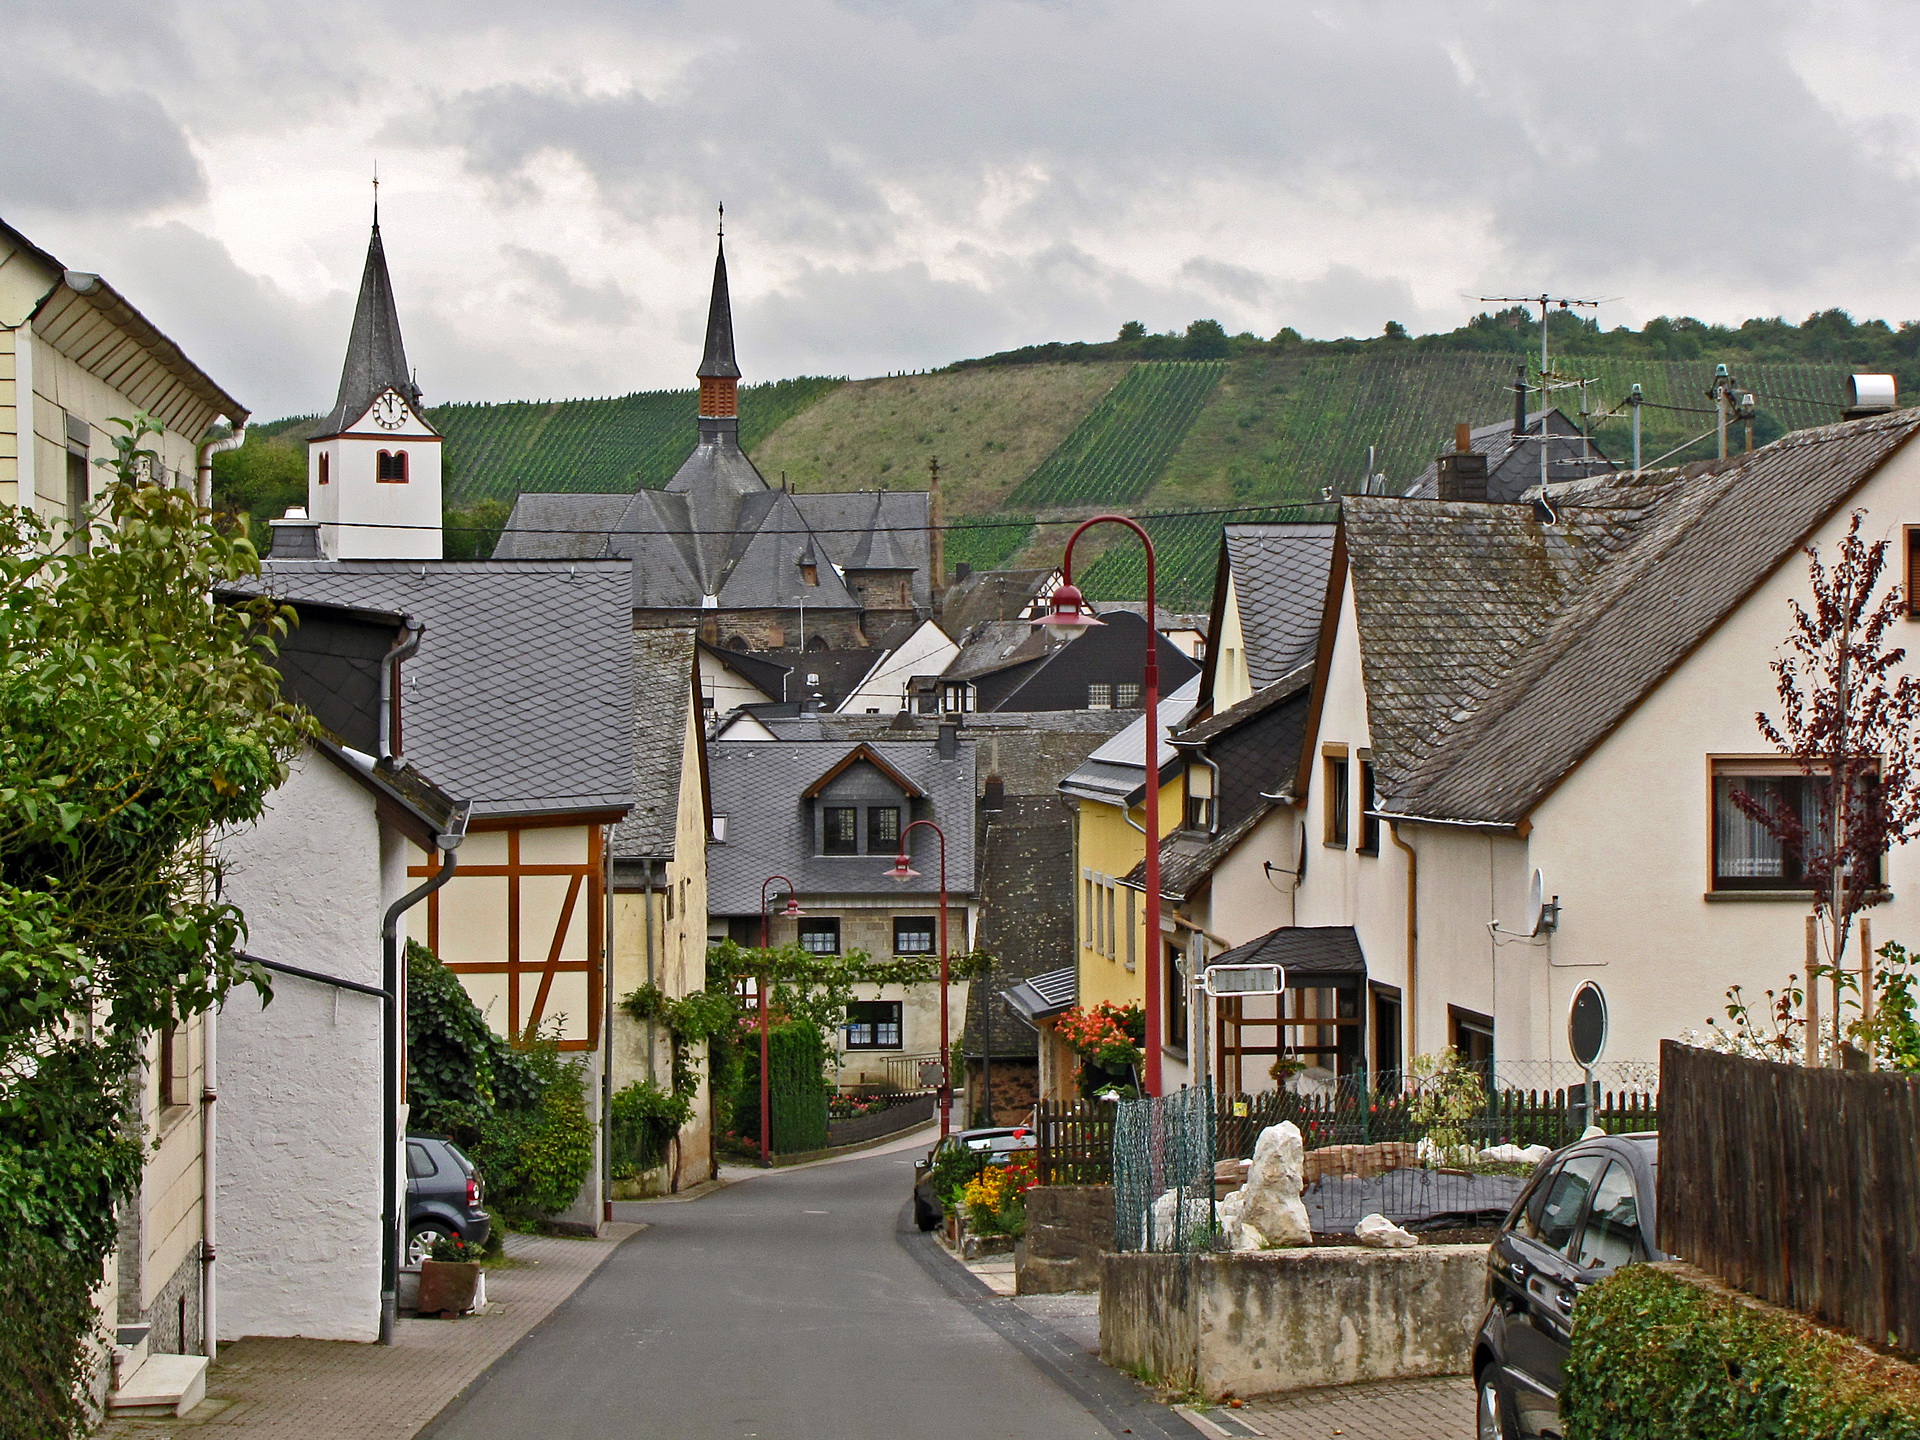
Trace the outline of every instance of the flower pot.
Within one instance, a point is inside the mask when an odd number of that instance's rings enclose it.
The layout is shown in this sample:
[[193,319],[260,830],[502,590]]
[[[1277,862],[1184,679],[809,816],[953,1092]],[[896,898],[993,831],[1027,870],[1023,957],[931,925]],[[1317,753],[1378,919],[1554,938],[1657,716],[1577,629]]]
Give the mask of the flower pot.
[[469,1313],[475,1308],[476,1294],[481,1282],[482,1268],[478,1262],[442,1262],[428,1259],[421,1262],[417,1309],[421,1315],[438,1314],[448,1317]]

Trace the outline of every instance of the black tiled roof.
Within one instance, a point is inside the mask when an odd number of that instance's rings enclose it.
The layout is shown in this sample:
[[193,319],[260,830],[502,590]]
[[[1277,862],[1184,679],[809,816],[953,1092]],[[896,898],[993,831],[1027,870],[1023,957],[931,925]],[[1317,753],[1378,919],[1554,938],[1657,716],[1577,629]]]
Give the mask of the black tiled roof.
[[337,434],[359,419],[382,393],[391,388],[419,409],[419,394],[407,362],[378,223],[373,227],[335,406],[319,424],[315,434],[322,437]]
[[633,752],[631,611],[625,565],[603,562],[267,561],[260,579],[244,586],[286,598],[401,613],[424,623],[421,649],[403,665],[403,753],[449,793],[474,802],[476,816],[620,809],[631,806]]
[[1278,964],[1284,968],[1290,981],[1297,976],[1366,975],[1365,958],[1353,927],[1282,927],[1252,941],[1210,958],[1207,966],[1234,964]]
[[1237,597],[1249,674],[1256,691],[1314,659],[1318,639],[1336,528],[1331,524],[1235,524],[1224,527],[1223,539]]

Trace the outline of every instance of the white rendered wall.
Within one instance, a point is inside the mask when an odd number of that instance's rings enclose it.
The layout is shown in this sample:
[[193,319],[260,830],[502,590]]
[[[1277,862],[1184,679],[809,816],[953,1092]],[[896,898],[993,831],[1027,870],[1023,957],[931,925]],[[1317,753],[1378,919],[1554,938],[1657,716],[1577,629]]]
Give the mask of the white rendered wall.
[[[220,1339],[265,1335],[365,1341],[377,1339],[381,1256],[381,1002],[372,997],[285,975],[274,977],[274,1000],[264,1007],[251,987],[232,993],[219,1015],[217,1175]],[[371,797],[324,758],[304,752],[257,824],[222,841],[226,896],[245,910],[250,953],[368,985],[380,985],[382,962],[379,928],[383,904],[405,879],[391,862],[383,867],[381,833]]]
[[[442,441],[427,425],[409,410],[400,428],[387,432],[365,417],[341,434],[309,443],[309,516],[322,521],[321,546],[330,559],[438,559],[442,557]],[[378,481],[378,457],[381,452],[406,452],[409,478],[404,482]],[[327,457],[328,483],[320,484],[321,456]]]

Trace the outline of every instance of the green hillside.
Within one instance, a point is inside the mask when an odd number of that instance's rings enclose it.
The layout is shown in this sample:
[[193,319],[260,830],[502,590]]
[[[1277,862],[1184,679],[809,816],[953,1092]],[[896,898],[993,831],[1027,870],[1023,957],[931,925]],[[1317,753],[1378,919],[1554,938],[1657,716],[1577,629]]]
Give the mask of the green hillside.
[[1045,508],[1067,505],[1128,505],[1149,492],[1227,367],[1223,362],[1138,363],[1008,498],[1009,505]]

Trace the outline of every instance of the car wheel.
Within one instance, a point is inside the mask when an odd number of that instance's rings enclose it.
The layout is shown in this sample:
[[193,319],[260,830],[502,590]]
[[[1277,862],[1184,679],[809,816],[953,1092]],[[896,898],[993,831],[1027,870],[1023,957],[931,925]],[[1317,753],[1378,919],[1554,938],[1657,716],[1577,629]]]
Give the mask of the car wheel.
[[452,1237],[452,1231],[440,1225],[426,1224],[414,1228],[409,1235],[407,1250],[407,1266],[411,1269],[418,1269],[422,1261],[430,1258],[430,1251],[436,1243]]
[[1513,1440],[1514,1432],[1506,1419],[1506,1405],[1497,1376],[1497,1366],[1489,1365],[1481,1374],[1478,1389],[1477,1420],[1477,1440]]

